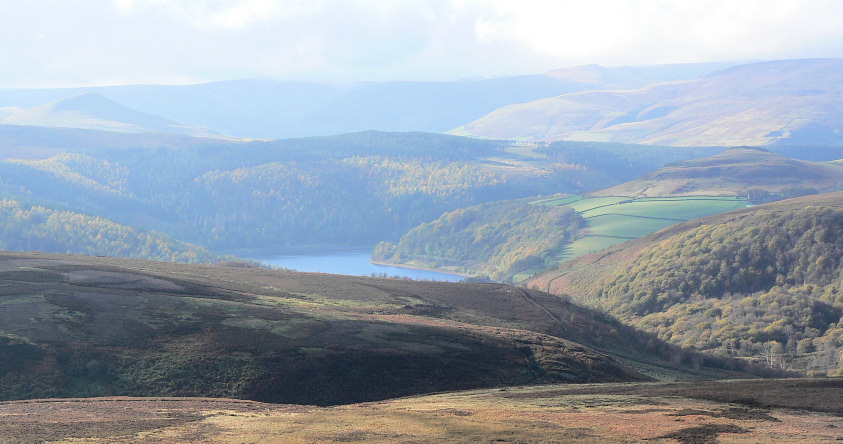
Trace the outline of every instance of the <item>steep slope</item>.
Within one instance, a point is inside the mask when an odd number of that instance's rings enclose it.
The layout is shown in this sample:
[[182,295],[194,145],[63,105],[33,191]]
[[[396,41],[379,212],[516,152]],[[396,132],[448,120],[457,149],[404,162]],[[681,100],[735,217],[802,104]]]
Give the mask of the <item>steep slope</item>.
[[121,259],[26,253],[0,253],[0,305],[0,396],[4,399],[106,395],[237,397],[265,401],[310,404],[348,403],[436,391],[547,382],[626,381],[646,379],[628,365],[659,377],[675,378],[724,377],[738,374],[716,369],[733,363],[681,352],[609,319],[548,294],[506,286],[435,283],[289,272],[237,267],[185,265]]
[[186,125],[167,119],[133,110],[112,101],[97,93],[89,92],[57,100],[34,108],[8,113],[0,119],[0,123],[7,125],[19,125],[85,129],[107,131],[135,133],[153,132],[170,133],[197,137],[222,137],[222,134],[201,127]]
[[794,197],[795,193],[824,192],[843,188],[843,169],[839,163],[825,163],[796,160],[760,149],[748,148],[733,148],[711,157],[686,161],[664,167],[649,173],[638,179],[589,194],[596,196],[621,196],[640,197],[745,195],[752,189],[757,193],[764,192]]
[[699,80],[658,84],[637,90],[593,91],[569,94],[524,104],[505,107],[464,126],[466,132],[484,137],[542,140],[588,140],[688,146],[723,146],[783,144],[843,144],[843,117],[838,111],[843,103],[843,59],[809,59],[766,62],[743,65],[713,73]]
[[843,193],[839,192],[786,200],[678,224],[643,238],[574,260],[529,281],[527,285],[567,295],[580,302],[603,309],[637,326],[674,343],[765,362],[771,366],[838,374],[843,368],[838,340],[843,307],[840,276],[843,271]]

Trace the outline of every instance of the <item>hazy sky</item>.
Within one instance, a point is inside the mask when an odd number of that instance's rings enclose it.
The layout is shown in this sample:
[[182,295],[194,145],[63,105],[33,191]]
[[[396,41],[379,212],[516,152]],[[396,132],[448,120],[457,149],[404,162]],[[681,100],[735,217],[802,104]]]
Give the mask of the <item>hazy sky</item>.
[[537,73],[560,67],[592,63],[615,65],[819,57],[843,57],[843,0],[487,0],[409,0],[403,1],[333,0],[0,0],[0,87],[71,86],[135,83],[184,83],[243,78],[265,78],[340,82],[359,80],[443,80]]

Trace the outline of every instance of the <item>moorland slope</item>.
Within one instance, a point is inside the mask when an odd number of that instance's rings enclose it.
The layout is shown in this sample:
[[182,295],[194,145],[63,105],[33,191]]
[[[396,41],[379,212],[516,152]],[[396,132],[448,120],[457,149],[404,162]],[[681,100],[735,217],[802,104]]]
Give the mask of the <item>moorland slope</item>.
[[712,381],[677,384],[654,383],[555,385],[446,393],[343,406],[323,407],[272,404],[228,399],[188,398],[107,398],[0,402],[0,439],[21,443],[80,439],[94,443],[157,442],[180,443],[205,442],[535,442],[597,443],[664,442],[697,443],[728,442],[832,442],[841,440],[843,381],[834,379]]
[[654,377],[665,379],[712,378],[746,375],[737,361],[717,359],[684,351],[637,332],[613,320],[549,294],[496,284],[452,284],[301,273],[231,266],[188,265],[98,257],[0,252],[0,333],[0,398],[5,399],[123,395],[134,396],[208,396],[303,404],[341,404],[446,390],[555,382],[639,381]]

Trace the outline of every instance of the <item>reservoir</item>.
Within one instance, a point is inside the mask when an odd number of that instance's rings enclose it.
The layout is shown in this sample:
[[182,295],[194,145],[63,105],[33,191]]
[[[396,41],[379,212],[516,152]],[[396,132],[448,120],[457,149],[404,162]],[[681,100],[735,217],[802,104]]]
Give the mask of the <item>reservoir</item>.
[[463,276],[435,271],[380,265],[370,263],[372,250],[351,250],[347,251],[329,252],[314,254],[284,255],[265,255],[250,258],[269,265],[298,271],[317,272],[336,274],[366,276],[385,274],[390,277],[396,276],[409,277],[416,280],[455,281],[463,280]]

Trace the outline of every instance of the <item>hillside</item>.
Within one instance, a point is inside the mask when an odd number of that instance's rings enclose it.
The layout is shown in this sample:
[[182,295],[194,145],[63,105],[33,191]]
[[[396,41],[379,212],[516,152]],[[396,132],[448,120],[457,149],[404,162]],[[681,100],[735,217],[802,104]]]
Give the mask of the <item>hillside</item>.
[[537,268],[544,269],[579,233],[586,223],[574,210],[567,207],[550,207],[533,205],[525,201],[501,201],[457,210],[445,214],[435,221],[419,225],[403,235],[397,245],[382,241],[374,250],[372,261],[442,269],[487,276],[495,280],[505,280],[523,271]]
[[493,138],[549,141],[558,140],[579,140],[685,146],[758,146],[778,144],[816,144],[841,145],[843,137],[838,130],[843,122],[839,110],[842,101],[843,59],[806,59],[765,62],[742,65],[715,72],[697,80],[656,84],[639,89],[578,92],[501,108],[460,128],[458,132]]
[[678,345],[722,353],[785,368],[836,374],[843,370],[840,354],[839,325],[843,309],[839,296],[841,282],[839,278],[843,261],[843,193],[838,192],[788,200],[744,209],[679,224],[642,238],[564,264],[527,282],[528,286],[567,295],[579,302],[603,309],[636,326]]
[[203,248],[176,240],[160,232],[144,230],[114,222],[104,218],[65,210],[61,210],[23,203],[12,200],[0,198],[0,250],[54,252],[120,257],[189,263],[214,263],[223,261],[229,258],[214,254]]
[[838,163],[822,163],[793,159],[760,149],[748,148],[733,148],[711,157],[689,160],[666,166],[646,174],[641,178],[613,187],[590,193],[593,196],[661,197],[676,196],[729,196],[746,195],[750,192],[758,199],[764,199],[764,195],[771,194],[786,198],[805,194],[838,190],[843,186],[843,167]]
[[666,379],[713,378],[746,375],[722,368],[740,369],[735,362],[684,352],[549,294],[494,284],[452,284],[301,273],[240,267],[185,265],[111,258],[0,252],[0,282],[4,294],[0,316],[0,398],[5,399],[112,395],[232,397],[282,403],[321,404],[349,403],[446,390],[555,382],[635,381],[655,377]]
[[196,126],[187,125],[157,116],[136,111],[116,103],[96,93],[85,93],[61,99],[29,109],[11,110],[8,107],[0,118],[0,124],[7,125],[39,126],[55,128],[68,128],[135,133],[155,132],[176,134],[194,137],[225,137],[220,133]]

